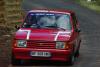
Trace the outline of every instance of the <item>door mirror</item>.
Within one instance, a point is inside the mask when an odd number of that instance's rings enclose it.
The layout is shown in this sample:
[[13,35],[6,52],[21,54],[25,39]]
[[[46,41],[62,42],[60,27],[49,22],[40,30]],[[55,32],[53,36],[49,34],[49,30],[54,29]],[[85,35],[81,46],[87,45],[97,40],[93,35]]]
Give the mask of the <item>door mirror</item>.
[[74,30],[77,32],[81,32],[81,30],[79,29]]
[[17,29],[19,29],[21,24],[22,24],[23,20],[24,19],[20,20],[17,22],[16,21],[15,29],[19,30]]
[[19,30],[17,29],[21,28],[17,25],[15,25],[15,29]]

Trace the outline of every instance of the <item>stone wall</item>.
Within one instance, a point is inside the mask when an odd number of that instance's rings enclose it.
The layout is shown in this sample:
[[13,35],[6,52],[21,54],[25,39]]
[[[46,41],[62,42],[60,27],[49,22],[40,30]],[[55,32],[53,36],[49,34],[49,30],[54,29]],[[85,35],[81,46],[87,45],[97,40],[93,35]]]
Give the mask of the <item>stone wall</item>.
[[5,10],[4,5],[4,1],[2,0],[0,0],[0,26],[3,22],[3,25],[5,23],[5,19],[4,17],[5,11],[4,13]]
[[[0,2],[0,6],[1,4],[0,9],[0,23],[4,23],[3,24],[5,23],[7,25],[12,25],[19,21],[20,19],[21,21],[22,15],[21,4],[22,0],[0,0],[1,1],[3,2]],[[2,17],[2,18],[1,19],[1,17]]]

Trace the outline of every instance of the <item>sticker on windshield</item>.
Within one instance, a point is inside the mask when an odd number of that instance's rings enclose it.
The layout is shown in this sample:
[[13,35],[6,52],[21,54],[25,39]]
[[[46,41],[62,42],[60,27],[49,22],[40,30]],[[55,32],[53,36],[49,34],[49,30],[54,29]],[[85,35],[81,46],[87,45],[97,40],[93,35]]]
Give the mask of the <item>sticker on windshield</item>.
[[46,15],[53,16],[55,14],[51,14],[43,13],[39,13],[33,14],[33,13],[29,15]]

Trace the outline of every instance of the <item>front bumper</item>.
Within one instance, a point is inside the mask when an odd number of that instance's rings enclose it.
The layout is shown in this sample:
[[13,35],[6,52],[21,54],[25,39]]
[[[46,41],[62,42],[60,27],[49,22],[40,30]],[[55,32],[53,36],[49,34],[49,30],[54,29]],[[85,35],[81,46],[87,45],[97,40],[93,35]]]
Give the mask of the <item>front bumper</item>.
[[[69,50],[65,50],[51,49],[39,49],[25,48],[13,48],[12,51],[13,54],[16,59],[29,60],[48,60],[61,61],[68,61],[69,59],[69,55],[70,57],[71,51]],[[50,52],[51,53],[51,57],[34,57],[30,56],[30,52],[32,51],[36,51],[40,52],[38,51],[46,52]]]

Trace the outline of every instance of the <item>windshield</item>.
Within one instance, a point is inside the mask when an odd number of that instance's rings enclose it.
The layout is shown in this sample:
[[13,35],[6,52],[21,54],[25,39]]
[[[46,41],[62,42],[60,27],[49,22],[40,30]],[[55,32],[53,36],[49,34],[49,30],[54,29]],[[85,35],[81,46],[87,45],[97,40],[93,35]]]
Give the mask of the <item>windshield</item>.
[[71,30],[70,17],[68,14],[64,14],[50,13],[29,13],[26,17],[24,22],[22,26],[24,28],[60,28],[64,29]]

